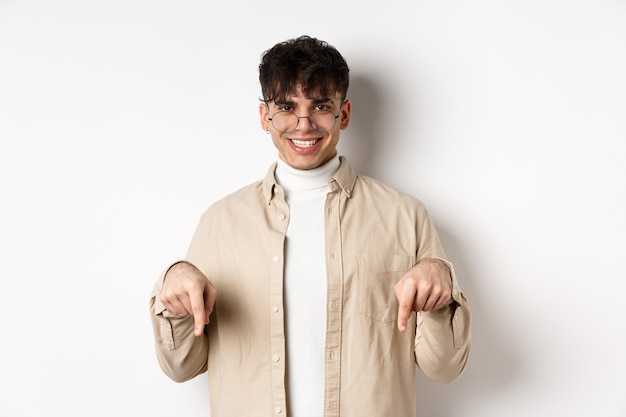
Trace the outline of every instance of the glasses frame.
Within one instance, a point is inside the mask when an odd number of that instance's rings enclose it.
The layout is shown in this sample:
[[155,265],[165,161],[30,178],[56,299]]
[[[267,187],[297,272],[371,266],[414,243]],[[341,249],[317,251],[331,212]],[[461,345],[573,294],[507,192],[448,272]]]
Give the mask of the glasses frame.
[[[276,130],[281,133],[291,133],[297,129],[300,121],[300,119],[304,118],[309,119],[309,124],[311,124],[310,118],[315,112],[312,113],[307,116],[299,116],[292,111],[281,110],[273,114],[271,118],[268,115],[268,119]],[[297,122],[294,128],[290,130],[283,131],[277,128],[274,123],[273,118],[280,113],[288,113],[293,114],[297,118]],[[341,109],[346,100],[344,100],[340,106],[339,113],[335,115],[332,111],[328,110],[321,110],[317,112],[328,112],[334,116],[334,121],[332,126],[328,130],[320,131],[318,132],[327,132],[333,129],[335,125],[337,120],[341,114]],[[269,107],[268,110],[269,113]]]

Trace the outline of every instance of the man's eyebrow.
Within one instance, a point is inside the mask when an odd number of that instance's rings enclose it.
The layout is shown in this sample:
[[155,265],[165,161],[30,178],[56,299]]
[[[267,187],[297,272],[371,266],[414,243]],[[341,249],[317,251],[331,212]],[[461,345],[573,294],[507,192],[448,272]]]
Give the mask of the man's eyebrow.
[[[295,105],[295,101],[286,99],[280,99],[282,100],[278,100],[274,101],[274,105],[281,107],[284,106],[293,106]],[[318,98],[315,98],[311,99],[314,105],[330,103],[334,103],[332,99],[329,97],[322,97]]]
[[280,100],[275,100],[274,103],[277,106],[283,106],[288,105],[292,106],[296,103],[292,100],[289,100],[284,99]]
[[316,98],[312,100],[314,104],[322,104],[330,102],[332,102],[332,99],[329,97],[323,97],[321,98]]

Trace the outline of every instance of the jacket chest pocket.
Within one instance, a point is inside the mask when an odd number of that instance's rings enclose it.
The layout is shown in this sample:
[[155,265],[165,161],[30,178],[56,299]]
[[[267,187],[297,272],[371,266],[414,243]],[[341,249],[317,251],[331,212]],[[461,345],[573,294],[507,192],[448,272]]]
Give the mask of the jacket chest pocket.
[[359,313],[377,322],[386,323],[393,323],[397,321],[398,311],[398,304],[394,289],[395,284],[399,281],[414,264],[415,260],[414,256],[398,254],[358,253],[358,293]]

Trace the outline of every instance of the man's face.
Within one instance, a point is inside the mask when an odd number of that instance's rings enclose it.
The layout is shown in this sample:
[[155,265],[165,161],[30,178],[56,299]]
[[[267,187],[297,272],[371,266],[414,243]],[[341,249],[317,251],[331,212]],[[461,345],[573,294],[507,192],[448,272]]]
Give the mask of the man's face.
[[[266,103],[261,103],[259,108],[262,128],[270,131],[273,142],[279,152],[279,157],[290,166],[296,169],[307,170],[316,168],[326,163],[336,155],[336,147],[339,141],[340,131],[348,127],[350,119],[351,104],[349,100],[342,102],[338,93],[331,97],[305,97],[299,86],[293,96],[286,97],[285,101]],[[281,132],[274,127],[277,121],[276,114],[282,111],[289,111],[300,117],[294,130],[286,132]],[[327,130],[314,123],[307,117],[322,110],[327,110],[337,117],[332,127]],[[274,119],[274,124],[269,119]]]

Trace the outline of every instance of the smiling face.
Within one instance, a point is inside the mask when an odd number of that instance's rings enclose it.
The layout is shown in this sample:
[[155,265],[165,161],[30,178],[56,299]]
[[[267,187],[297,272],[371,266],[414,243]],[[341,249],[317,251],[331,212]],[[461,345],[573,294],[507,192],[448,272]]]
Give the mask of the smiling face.
[[[339,93],[331,97],[306,97],[303,93],[299,85],[293,94],[278,102],[261,103],[259,109],[262,129],[270,132],[274,144],[278,150],[280,159],[293,168],[303,170],[314,169],[324,164],[333,158],[337,153],[336,149],[339,139],[340,131],[347,128],[350,120],[351,103],[348,99],[343,102]],[[289,132],[281,132],[276,129],[270,120],[277,112],[286,111],[292,112],[299,117],[296,128]],[[327,110],[338,116],[333,127],[328,130],[322,130],[308,118],[313,112]]]

